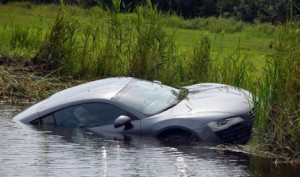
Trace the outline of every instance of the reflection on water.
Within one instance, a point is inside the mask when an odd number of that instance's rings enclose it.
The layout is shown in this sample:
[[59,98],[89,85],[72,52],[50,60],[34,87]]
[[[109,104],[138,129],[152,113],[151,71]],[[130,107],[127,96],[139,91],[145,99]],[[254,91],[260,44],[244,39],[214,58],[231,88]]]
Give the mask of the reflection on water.
[[198,146],[172,146],[164,145],[156,139],[136,136],[108,135],[96,135],[90,132],[80,129],[71,129],[52,127],[38,129],[16,122],[12,119],[13,115],[23,109],[22,107],[0,105],[0,136],[0,177],[11,176],[83,176],[168,176],[223,176],[298,176],[300,173],[300,169],[288,165],[276,167],[272,160],[252,157],[239,153],[223,153],[215,151],[208,147]]

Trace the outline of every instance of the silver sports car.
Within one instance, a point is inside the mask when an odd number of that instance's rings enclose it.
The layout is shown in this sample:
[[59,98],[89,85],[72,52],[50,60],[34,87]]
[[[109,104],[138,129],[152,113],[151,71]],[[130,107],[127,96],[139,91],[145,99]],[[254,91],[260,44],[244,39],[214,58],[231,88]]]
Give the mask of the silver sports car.
[[14,117],[15,119],[27,124],[46,126],[81,127],[97,133],[119,133],[156,136],[166,141],[175,142],[192,142],[197,141],[219,143],[236,143],[243,144],[247,142],[251,136],[253,123],[255,119],[253,100],[251,93],[240,88],[221,84],[211,83],[202,83],[184,87],[179,89],[164,85],[158,81],[152,82],[129,77],[122,77],[118,78],[109,78],[95,81],[83,84],[61,91],[42,101],[32,106]]

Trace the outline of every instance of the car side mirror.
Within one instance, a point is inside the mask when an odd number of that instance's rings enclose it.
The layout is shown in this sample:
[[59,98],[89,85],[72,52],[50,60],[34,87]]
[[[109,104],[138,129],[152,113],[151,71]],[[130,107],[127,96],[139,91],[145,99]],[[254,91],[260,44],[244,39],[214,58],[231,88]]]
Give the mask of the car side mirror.
[[117,128],[124,126],[125,126],[125,130],[131,129],[133,126],[131,123],[131,118],[127,116],[122,115],[117,118],[116,119],[114,122],[114,127]]

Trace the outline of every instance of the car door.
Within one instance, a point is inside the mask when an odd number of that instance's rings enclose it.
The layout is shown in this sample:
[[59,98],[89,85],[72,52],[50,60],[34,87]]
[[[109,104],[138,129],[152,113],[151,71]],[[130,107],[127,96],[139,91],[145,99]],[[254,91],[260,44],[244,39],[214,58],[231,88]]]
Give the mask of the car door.
[[[75,105],[58,111],[51,115],[47,116],[42,121],[47,124],[54,124],[58,126],[73,127],[79,127],[86,128],[94,132],[102,133],[104,132],[121,133],[123,132],[128,133],[141,134],[140,120],[126,111],[118,107],[108,103],[95,102],[93,103],[87,103]],[[125,116],[130,117],[132,126],[128,130],[124,126],[117,128],[114,127],[114,121],[120,116]]]

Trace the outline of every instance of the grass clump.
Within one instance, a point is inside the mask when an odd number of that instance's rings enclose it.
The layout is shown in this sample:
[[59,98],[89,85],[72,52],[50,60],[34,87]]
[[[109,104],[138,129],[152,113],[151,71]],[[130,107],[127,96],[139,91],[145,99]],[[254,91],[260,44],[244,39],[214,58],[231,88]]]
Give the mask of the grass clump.
[[211,61],[210,55],[211,49],[211,44],[210,39],[206,36],[205,36],[198,40],[196,44],[194,44],[193,50],[193,54],[191,57],[191,59],[189,65],[190,73],[188,74],[191,78],[195,79],[196,82],[203,82],[207,81],[210,77]]
[[279,36],[279,39],[275,45],[276,51],[275,55],[269,59],[267,67],[265,68],[264,75],[259,83],[259,89],[257,94],[260,100],[260,105],[258,105],[258,118],[257,125],[259,132],[267,135],[267,139],[260,139],[263,143],[263,147],[277,153],[287,154],[287,155],[295,158],[299,158],[300,144],[299,140],[300,136],[300,72],[300,36],[296,31],[300,28],[299,23],[289,24],[281,28]]
[[148,79],[153,79],[170,80],[171,76],[165,73],[174,67],[170,66],[172,60],[176,55],[174,34],[167,34],[166,30],[166,26],[161,19],[161,15],[155,7],[148,3],[148,6],[138,6],[136,14],[127,14],[129,15],[120,14],[120,1],[114,1],[114,8],[105,14],[102,14],[103,18],[95,19],[93,13],[87,21],[74,20],[69,10],[65,7],[58,15],[39,50],[36,55],[32,60],[33,63],[47,70],[53,70],[62,69],[61,73],[74,75],[81,77],[94,77],[123,76],[125,75]]
[[98,25],[96,30],[98,34],[93,36],[93,41],[97,42],[93,44],[93,48],[98,48],[97,55],[95,59],[91,58],[90,61],[96,61],[95,67],[92,67],[91,70],[95,71],[95,74],[102,77],[122,75],[126,75],[129,65],[128,61],[132,45],[132,35],[133,35],[131,31],[132,27],[131,23],[126,24],[127,19],[123,15],[119,15],[120,11],[121,2],[116,0],[117,1],[113,1],[113,9],[107,13],[106,18],[103,20],[98,21]]
[[137,7],[137,20],[135,24],[135,28],[137,32],[137,38],[134,43],[133,53],[130,64],[129,74],[138,77],[148,79],[153,79],[155,78],[163,80],[166,73],[164,71],[168,70],[172,67],[169,67],[176,54],[176,51],[174,41],[173,34],[166,34],[166,27],[161,19],[161,16],[156,7],[151,7],[151,6],[147,8],[141,7]]
[[53,25],[50,29],[45,39],[36,55],[33,57],[32,61],[34,65],[37,65],[44,69],[49,70],[57,69],[62,67],[66,71],[72,69],[73,62],[69,61],[72,57],[75,52],[76,54],[76,45],[74,45],[76,42],[75,34],[77,29],[76,25],[76,21],[75,21],[70,18],[62,11],[58,15]]

